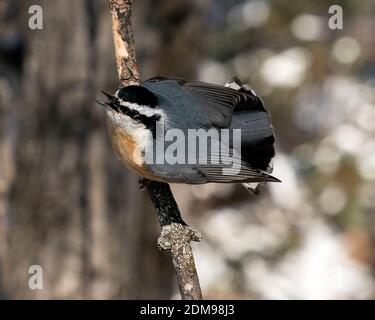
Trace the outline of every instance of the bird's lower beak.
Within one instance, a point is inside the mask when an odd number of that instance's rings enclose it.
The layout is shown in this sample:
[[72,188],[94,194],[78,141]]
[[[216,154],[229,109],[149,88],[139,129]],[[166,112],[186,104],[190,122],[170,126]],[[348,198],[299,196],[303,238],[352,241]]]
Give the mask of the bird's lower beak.
[[96,99],[95,98],[95,102],[104,107],[107,108],[108,106],[106,102]]
[[96,99],[95,100],[97,103],[107,109],[109,108],[112,109],[112,106],[114,102],[115,98],[116,97],[114,97],[108,93],[104,91],[100,91],[108,98],[108,101],[104,101]]

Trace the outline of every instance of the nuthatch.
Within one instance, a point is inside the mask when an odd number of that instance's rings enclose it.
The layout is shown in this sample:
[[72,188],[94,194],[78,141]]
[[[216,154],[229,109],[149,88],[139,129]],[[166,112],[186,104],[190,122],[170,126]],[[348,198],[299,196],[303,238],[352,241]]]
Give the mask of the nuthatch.
[[[106,108],[108,118],[110,138],[114,151],[122,162],[139,175],[148,179],[170,183],[201,184],[210,182],[227,183],[241,183],[248,189],[254,191],[254,183],[273,182],[281,181],[268,174],[272,171],[271,160],[275,154],[273,129],[269,115],[264,106],[262,101],[248,85],[243,85],[235,77],[224,86],[196,81],[189,81],[179,78],[156,77],[146,81],[141,85],[121,88],[113,95],[102,92],[109,98],[107,102],[97,101]],[[206,154],[201,158],[197,153],[197,146],[202,146],[198,141],[200,137],[197,133],[195,142],[179,140],[178,146],[169,133],[178,138],[182,135],[189,138],[194,130],[198,132],[220,132],[226,130],[226,134],[234,140],[225,139],[222,135],[206,135],[207,144],[203,150]],[[161,135],[159,127],[164,130]],[[218,144],[220,148],[212,148]]]

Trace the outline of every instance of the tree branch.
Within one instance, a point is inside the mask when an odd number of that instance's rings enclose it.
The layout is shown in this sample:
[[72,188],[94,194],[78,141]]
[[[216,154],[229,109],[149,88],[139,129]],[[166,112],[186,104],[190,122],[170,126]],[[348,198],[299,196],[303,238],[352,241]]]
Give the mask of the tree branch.
[[137,65],[136,60],[134,39],[134,35],[131,22],[132,10],[132,0],[110,0],[110,6],[112,17],[112,30],[114,42],[116,61],[119,77],[120,86],[123,87],[130,85],[139,85],[141,82]]
[[[140,182],[148,191],[154,206],[157,217],[162,228],[158,243],[159,249],[169,252],[176,273],[178,285],[181,293],[182,300],[202,300],[202,295],[195,265],[194,258],[190,241],[201,241],[201,235],[190,228],[182,219],[179,209],[168,184],[141,178]],[[133,0],[110,0],[110,6],[112,17],[112,27],[115,49],[116,60],[120,84],[121,88],[128,85],[139,85],[141,81],[136,61],[134,40],[134,36],[131,21]]]

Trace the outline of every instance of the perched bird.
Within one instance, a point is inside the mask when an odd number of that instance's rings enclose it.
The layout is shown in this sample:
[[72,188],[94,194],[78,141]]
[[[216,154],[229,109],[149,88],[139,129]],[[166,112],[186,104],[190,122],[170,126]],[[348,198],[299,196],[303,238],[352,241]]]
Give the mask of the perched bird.
[[[110,138],[114,151],[122,162],[140,176],[153,180],[171,183],[200,184],[212,182],[219,183],[241,183],[249,190],[258,192],[258,183],[281,181],[269,174],[272,170],[271,159],[275,156],[273,130],[269,114],[264,107],[263,102],[248,85],[243,85],[236,77],[229,81],[224,86],[196,81],[190,81],[178,78],[155,77],[146,81],[141,85],[121,88],[113,95],[103,92],[109,101],[97,101],[100,105],[104,106],[108,117]],[[207,145],[202,149],[207,154],[201,158],[197,153],[197,147],[202,146],[199,140],[206,131],[211,133],[205,137]],[[196,140],[187,141],[194,131]],[[159,127],[164,130],[160,135]]]

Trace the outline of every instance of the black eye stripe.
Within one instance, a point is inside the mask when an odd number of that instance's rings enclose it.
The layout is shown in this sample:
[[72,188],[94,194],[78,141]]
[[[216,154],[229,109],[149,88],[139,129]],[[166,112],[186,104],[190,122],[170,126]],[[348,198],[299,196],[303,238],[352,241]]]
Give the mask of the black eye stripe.
[[130,108],[124,105],[120,104],[119,103],[118,99],[116,99],[111,102],[110,106],[116,111],[124,115],[128,116],[134,120],[144,125],[148,129],[152,132],[154,140],[156,136],[156,122],[160,120],[162,115],[156,114],[149,116],[143,114],[136,110]]

